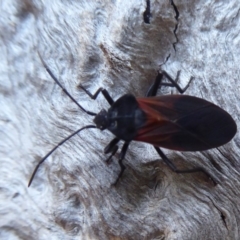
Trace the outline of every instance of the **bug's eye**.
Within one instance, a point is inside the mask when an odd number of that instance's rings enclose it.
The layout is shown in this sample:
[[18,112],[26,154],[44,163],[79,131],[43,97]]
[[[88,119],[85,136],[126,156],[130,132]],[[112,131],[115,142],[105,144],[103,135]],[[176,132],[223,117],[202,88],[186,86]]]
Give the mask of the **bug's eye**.
[[114,122],[111,122],[110,128],[113,129],[117,127],[117,121],[112,121]]

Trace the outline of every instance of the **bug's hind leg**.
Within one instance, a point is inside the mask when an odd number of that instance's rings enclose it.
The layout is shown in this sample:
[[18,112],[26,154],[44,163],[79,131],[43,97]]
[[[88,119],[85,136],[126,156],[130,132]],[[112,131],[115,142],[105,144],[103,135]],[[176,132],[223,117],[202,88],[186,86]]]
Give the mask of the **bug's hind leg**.
[[[177,76],[175,80],[173,79],[172,78],[167,72],[163,71],[159,71],[158,74],[155,79],[154,83],[151,85],[146,94],[147,97],[154,96],[156,96],[158,89],[162,86],[164,86],[175,87],[181,94],[185,92],[189,86],[191,82],[193,79],[193,77],[191,77],[188,83],[185,88],[181,88],[177,83],[179,79],[180,71],[177,72]],[[170,82],[171,83],[162,82],[163,77],[166,77]]]
[[217,185],[217,181],[203,168],[199,167],[197,168],[181,170],[177,169],[177,168],[167,157],[161,150],[160,148],[156,147],[154,147],[157,152],[162,159],[168,166],[173,172],[178,173],[186,174],[187,173],[201,172],[203,173],[207,176],[213,181],[214,185]]

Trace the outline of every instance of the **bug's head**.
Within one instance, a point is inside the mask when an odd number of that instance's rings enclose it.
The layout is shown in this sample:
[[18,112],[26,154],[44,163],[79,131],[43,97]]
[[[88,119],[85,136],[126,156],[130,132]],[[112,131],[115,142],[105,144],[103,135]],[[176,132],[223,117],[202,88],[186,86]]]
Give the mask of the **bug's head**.
[[100,129],[101,130],[102,130],[106,129],[109,125],[110,124],[109,121],[107,111],[103,109],[104,110],[102,110],[95,116],[94,120],[93,120],[96,125],[96,127]]

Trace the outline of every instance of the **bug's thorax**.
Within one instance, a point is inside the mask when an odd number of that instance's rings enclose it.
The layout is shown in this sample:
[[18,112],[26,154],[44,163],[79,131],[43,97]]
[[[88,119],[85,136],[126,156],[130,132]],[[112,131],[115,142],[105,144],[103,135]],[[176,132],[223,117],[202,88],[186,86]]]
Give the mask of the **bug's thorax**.
[[130,94],[126,94],[121,97],[115,102],[113,104],[108,110],[101,110],[94,119],[94,122],[98,128],[102,130],[107,129],[113,133],[117,137],[122,140],[129,141],[133,140],[136,135],[138,130],[144,123],[146,118],[144,112],[140,109],[136,100],[134,96]]

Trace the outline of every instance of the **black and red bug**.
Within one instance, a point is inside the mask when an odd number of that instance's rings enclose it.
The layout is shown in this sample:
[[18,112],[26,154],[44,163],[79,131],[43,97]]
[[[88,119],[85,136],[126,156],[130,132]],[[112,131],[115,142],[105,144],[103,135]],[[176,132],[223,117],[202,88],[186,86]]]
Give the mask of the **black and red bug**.
[[[156,96],[159,87],[164,86],[176,87],[181,94],[187,89],[189,84],[183,89],[164,71],[159,72],[154,82],[150,87],[145,97],[136,97],[131,94],[125,94],[114,102],[107,90],[100,88],[93,95],[82,86],[80,86],[90,98],[96,99],[100,92],[101,92],[111,107],[107,110],[101,110],[98,114],[85,110],[68,92],[60,83],[53,74],[39,54],[40,59],[47,71],[53,79],[63,90],[70,99],[77,104],[79,108],[88,114],[94,116],[93,121],[96,125],[88,125],[79,129],[63,140],[46,155],[37,165],[32,175],[28,185],[29,187],[39,167],[53,151],[69,139],[84,129],[93,128],[97,128],[101,130],[107,129],[115,135],[115,138],[105,147],[104,152],[106,154],[110,153],[110,157],[107,160],[108,162],[118,149],[117,145],[120,140],[124,141],[120,154],[119,163],[121,170],[115,184],[116,184],[123,173],[125,168],[123,161],[128,148],[131,141],[140,141],[152,144],[159,155],[166,164],[176,173],[184,173],[203,172],[210,177],[206,170],[201,167],[184,170],[179,170],[172,162],[162,151],[159,147],[180,151],[203,151],[209,149],[218,147],[227,143],[233,138],[237,130],[236,124],[232,117],[224,110],[210,102],[196,97],[184,95],[172,95]],[[163,76],[168,79],[169,83],[162,82]]]

